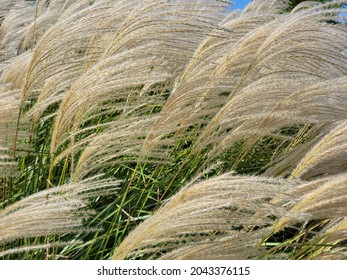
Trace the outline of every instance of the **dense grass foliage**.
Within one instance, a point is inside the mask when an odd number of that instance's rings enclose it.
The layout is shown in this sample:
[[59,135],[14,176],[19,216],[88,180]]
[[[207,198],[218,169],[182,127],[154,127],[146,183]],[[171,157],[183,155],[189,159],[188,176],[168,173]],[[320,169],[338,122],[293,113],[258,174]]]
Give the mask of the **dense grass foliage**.
[[347,35],[344,1],[314,1],[254,0],[242,12],[228,13],[226,1],[208,0],[76,0],[1,0],[0,10],[0,257],[6,259],[347,259]]

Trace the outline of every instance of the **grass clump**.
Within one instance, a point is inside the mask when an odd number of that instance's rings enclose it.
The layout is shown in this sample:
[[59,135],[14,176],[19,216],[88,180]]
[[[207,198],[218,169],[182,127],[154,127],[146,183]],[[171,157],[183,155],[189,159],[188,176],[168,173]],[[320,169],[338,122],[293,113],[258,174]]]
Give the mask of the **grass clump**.
[[254,0],[241,12],[226,12],[226,1],[173,1],[89,0],[69,1],[61,0],[37,1],[5,0],[0,10],[0,256],[5,259],[243,259],[343,259],[347,257],[346,242],[347,190],[346,185],[347,49],[344,1],[312,2]]

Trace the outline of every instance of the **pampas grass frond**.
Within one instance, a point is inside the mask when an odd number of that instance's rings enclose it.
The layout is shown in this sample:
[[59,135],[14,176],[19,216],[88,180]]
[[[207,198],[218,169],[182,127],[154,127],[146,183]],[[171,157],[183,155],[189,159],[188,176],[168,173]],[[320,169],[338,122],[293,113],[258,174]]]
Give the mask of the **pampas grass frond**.
[[17,164],[13,155],[13,146],[15,141],[18,142],[18,150],[28,150],[31,148],[22,141],[28,137],[28,133],[24,130],[27,123],[23,121],[21,124],[21,129],[17,135],[17,140],[16,137],[16,119],[18,115],[19,111],[19,106],[20,90],[13,90],[9,84],[0,84],[0,136],[1,134],[0,143],[0,177],[3,178],[15,177],[17,175],[18,168]]
[[347,121],[345,120],[334,124],[333,129],[327,133],[327,135],[318,142],[306,155],[298,165],[292,173],[291,177],[305,177],[309,178],[323,174],[337,174],[346,170],[347,165],[346,158],[346,135]]
[[[113,106],[114,112],[107,110],[107,114],[118,114],[122,124],[124,117],[130,124],[136,121],[136,116],[149,114],[154,108],[163,106],[165,100],[159,95],[170,90],[167,85],[171,84],[175,76],[183,67],[192,54],[194,49],[210,29],[214,28],[215,16],[213,11],[197,4],[191,4],[186,1],[181,1],[183,5],[173,5],[165,1],[147,1],[138,11],[129,13],[121,23],[112,39],[110,47],[106,48],[100,60],[83,75],[79,79],[74,86],[66,95],[62,101],[56,120],[52,138],[51,153],[55,152],[62,143],[68,139],[66,135],[74,132],[90,118],[100,113],[99,108],[111,103],[117,103],[117,106]],[[187,17],[191,8],[199,15]],[[116,122],[111,125],[117,127],[122,126]],[[160,4],[161,10],[156,9]],[[133,136],[138,137],[136,131]],[[141,131],[145,132],[144,126]],[[147,113],[145,107],[149,108]],[[179,50],[180,55],[176,56]]]
[[[297,181],[280,180],[263,177],[241,177],[225,174],[225,175],[201,182],[183,189],[152,216],[128,236],[116,251],[113,258],[117,259],[146,257],[147,258],[171,258],[180,259],[221,258],[225,259],[238,258],[246,259],[260,257],[266,253],[263,242],[264,238],[290,226],[294,226],[300,221],[308,221],[314,219],[331,219],[337,222],[333,225],[329,224],[323,227],[318,235],[307,242],[319,247],[323,243],[327,247],[332,248],[345,239],[346,223],[339,218],[347,216],[345,188],[346,175],[322,179],[308,183]],[[318,258],[321,250],[314,251],[315,258]]]
[[[186,256],[190,258],[206,258],[209,254],[211,258],[220,257],[208,253],[213,244],[220,244],[220,248],[225,245],[227,250],[222,250],[223,258],[240,258],[239,252],[243,251],[243,258],[253,258],[260,254],[257,250],[257,244],[262,239],[254,228],[266,228],[273,223],[272,216],[286,216],[286,209],[273,205],[269,201],[275,197],[281,197],[286,200],[296,198],[285,194],[294,185],[283,180],[255,177],[239,177],[226,174],[215,178],[198,183],[182,190],[165,205],[126,238],[116,252],[113,258],[137,258],[143,255],[150,258],[166,258],[168,254],[180,259]],[[234,242],[240,238],[242,242]],[[212,251],[218,252],[218,248]]]
[[24,2],[16,4],[9,5],[10,9],[1,25],[0,30],[1,49],[0,54],[0,61],[7,60],[16,56],[20,53],[22,39],[25,35],[26,30],[28,25],[34,22],[35,18],[35,8],[32,2]]
[[[81,244],[83,242],[79,242],[75,241],[76,242],[60,242],[50,243],[39,245],[35,245],[19,247],[13,249],[9,249],[5,251],[1,251],[0,253],[0,257],[11,256],[11,255],[22,254],[26,252],[43,250],[46,251],[50,249],[53,249],[61,247],[66,247],[68,246]],[[59,258],[62,257],[58,255],[53,257]],[[48,254],[47,259],[50,257]]]
[[74,232],[82,232],[91,230],[83,225],[83,221],[93,213],[86,207],[89,198],[107,194],[114,193],[120,182],[105,180],[97,180],[89,178],[88,180],[80,182],[76,184],[70,184],[53,188],[36,193],[23,199],[0,211],[0,244],[8,243],[17,239],[25,237],[35,237],[49,235],[59,235]]

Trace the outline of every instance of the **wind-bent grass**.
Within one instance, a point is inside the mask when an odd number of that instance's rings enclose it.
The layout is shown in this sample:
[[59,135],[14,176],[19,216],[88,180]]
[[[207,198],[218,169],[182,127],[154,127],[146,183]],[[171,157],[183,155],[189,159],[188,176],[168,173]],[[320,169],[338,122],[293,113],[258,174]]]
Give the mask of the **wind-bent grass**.
[[347,56],[347,30],[343,16],[343,1],[334,1],[324,4],[307,1],[293,7],[293,1],[255,0],[241,12],[226,12],[226,1],[208,0],[143,1],[131,0],[56,0],[44,1],[4,0],[0,8],[0,258],[137,259],[258,259],[343,259],[347,257],[346,239],[347,194],[346,182]]

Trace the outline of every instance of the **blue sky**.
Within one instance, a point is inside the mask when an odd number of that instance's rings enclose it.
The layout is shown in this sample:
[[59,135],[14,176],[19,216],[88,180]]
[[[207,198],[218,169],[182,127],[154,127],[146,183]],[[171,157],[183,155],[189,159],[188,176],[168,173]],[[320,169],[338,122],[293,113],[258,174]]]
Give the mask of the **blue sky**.
[[234,6],[233,4],[232,9],[243,9],[247,4],[251,2],[251,0],[232,0],[233,3],[234,1]]
[[[237,9],[243,9],[246,5],[252,1],[253,0],[230,0],[235,3],[234,4],[230,9],[236,10]],[[347,13],[342,13],[340,14],[344,16],[347,17]],[[346,4],[347,6],[347,1]]]

